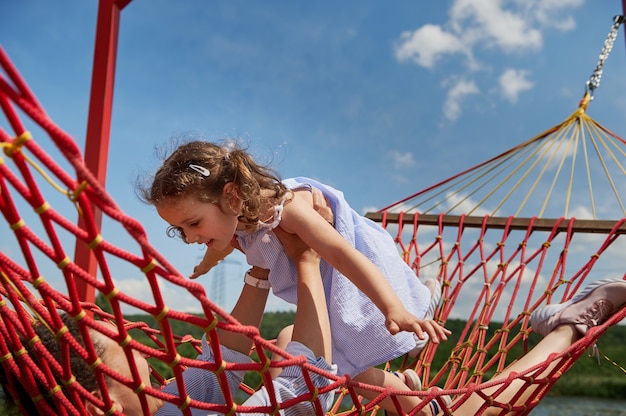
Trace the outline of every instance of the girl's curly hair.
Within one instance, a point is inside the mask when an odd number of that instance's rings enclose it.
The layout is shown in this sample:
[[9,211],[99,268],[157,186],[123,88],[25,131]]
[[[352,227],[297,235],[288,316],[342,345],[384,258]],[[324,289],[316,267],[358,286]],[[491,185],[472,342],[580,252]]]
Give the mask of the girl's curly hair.
[[[255,225],[259,222],[260,208],[263,200],[262,193],[268,190],[272,192],[270,198],[278,200],[287,192],[278,175],[271,167],[258,164],[246,150],[233,141],[229,141],[221,145],[206,141],[196,140],[181,145],[166,159],[154,175],[149,186],[140,188],[140,196],[147,204],[158,205],[168,200],[192,196],[199,201],[217,204],[226,184],[233,183],[236,187],[239,197],[243,202],[243,211],[240,218],[241,222]],[[170,227],[167,235],[180,237],[187,243],[184,233],[177,227]]]

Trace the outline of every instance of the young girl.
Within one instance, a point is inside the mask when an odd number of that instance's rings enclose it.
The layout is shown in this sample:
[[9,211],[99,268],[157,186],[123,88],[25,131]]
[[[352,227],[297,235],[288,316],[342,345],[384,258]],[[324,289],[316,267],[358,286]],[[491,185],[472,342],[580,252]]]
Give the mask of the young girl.
[[[355,212],[346,201],[341,192],[311,179],[301,177],[280,181],[274,171],[257,163],[247,152],[233,143],[223,146],[203,141],[196,141],[180,145],[155,173],[151,186],[143,191],[144,200],[156,207],[159,214],[170,226],[167,234],[178,235],[187,243],[206,244],[207,253],[202,263],[194,272],[194,276],[201,274],[232,250],[233,244],[244,252],[249,264],[270,270],[269,281],[274,294],[292,304],[297,302],[297,277],[295,267],[272,232],[278,226],[288,233],[296,234],[322,257],[321,269],[332,329],[333,357],[340,374],[350,374],[356,381],[377,385],[391,385],[396,389],[409,389],[400,378],[372,367],[408,353],[429,337],[432,342],[446,339],[450,332],[432,320],[424,318],[431,299],[431,292],[402,260],[390,235],[381,227]],[[312,193],[315,189],[322,192],[334,214],[333,225],[314,210]],[[246,275],[246,282],[254,285],[255,279]]]

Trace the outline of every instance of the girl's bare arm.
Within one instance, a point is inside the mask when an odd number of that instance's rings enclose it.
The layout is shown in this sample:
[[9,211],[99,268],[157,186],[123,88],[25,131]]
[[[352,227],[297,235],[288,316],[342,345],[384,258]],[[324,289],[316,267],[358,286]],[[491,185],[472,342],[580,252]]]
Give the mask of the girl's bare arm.
[[189,277],[190,279],[194,279],[202,275],[207,273],[234,250],[234,248],[232,245],[223,250],[217,250],[208,246],[203,257],[203,258],[199,264],[195,266],[193,272]]

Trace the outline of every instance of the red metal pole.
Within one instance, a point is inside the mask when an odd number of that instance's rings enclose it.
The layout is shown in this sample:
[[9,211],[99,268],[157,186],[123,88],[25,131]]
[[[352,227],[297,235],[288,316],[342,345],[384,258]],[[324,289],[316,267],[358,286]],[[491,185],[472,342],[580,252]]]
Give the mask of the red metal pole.
[[[97,20],[92,79],[85,148],[85,162],[87,166],[101,183],[105,185],[108,155],[115,71],[119,27],[120,11],[132,0],[99,0]],[[96,275],[98,268],[97,262],[89,247],[78,240],[75,247],[75,262],[92,276]],[[80,299],[89,302],[95,302],[95,292],[94,288],[82,281],[75,281]],[[94,208],[94,216],[97,227],[101,228],[102,216],[101,211]],[[79,225],[84,226],[82,218],[79,216]]]

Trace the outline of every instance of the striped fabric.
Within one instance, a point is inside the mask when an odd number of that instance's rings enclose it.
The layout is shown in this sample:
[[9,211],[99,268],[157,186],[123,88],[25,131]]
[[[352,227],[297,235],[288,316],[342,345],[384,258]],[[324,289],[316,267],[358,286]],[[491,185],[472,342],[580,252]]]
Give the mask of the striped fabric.
[[[389,334],[384,324],[386,319],[373,303],[348,279],[325,262],[321,263],[322,272],[332,330],[333,360],[337,365],[339,374],[355,375],[373,366],[401,356],[417,346],[413,333],[404,332],[394,335]],[[391,236],[377,224],[355,212],[344,198],[342,192],[311,179],[300,177],[284,180],[284,184],[291,190],[310,190],[314,187],[320,190],[329,201],[335,216],[335,229],[348,241],[377,265],[409,311],[419,318],[423,318],[430,302],[430,292],[401,258]],[[249,264],[271,270],[269,277],[274,295],[295,305],[297,300],[297,280],[295,267],[283,250],[280,241],[273,234],[268,241],[262,241],[267,229],[260,229],[255,232],[238,231],[237,237]]]
[[[224,394],[214,373],[206,370],[190,367],[183,374],[185,387],[188,395],[193,399],[204,403],[225,404]],[[297,366],[285,368],[273,382],[278,401],[282,402],[310,392],[309,389],[303,381],[301,369]],[[336,374],[336,366],[328,364],[322,357],[315,358],[311,350],[297,342],[290,342],[284,350],[294,356],[305,356],[309,363],[329,373]],[[316,415],[311,402],[305,401],[280,412],[281,415],[288,416]],[[244,402],[242,406],[270,406],[271,403],[266,390],[262,388]],[[236,363],[247,363],[252,361],[248,356],[221,346],[224,361]],[[243,380],[244,372],[238,371],[228,371],[227,375],[229,392],[235,392]],[[167,416],[182,415],[181,410],[171,403],[166,402],[163,407],[156,412],[154,416]],[[203,361],[210,362],[214,361],[212,352],[207,343],[205,338],[202,338],[202,352],[197,359]],[[331,381],[320,375],[310,372],[313,383],[319,388],[329,385]],[[320,396],[320,400],[324,407],[324,411],[328,411],[334,400],[334,393],[327,393]],[[178,387],[175,381],[163,387],[163,391],[178,396]],[[206,416],[216,414],[211,412],[191,407],[192,416]],[[244,413],[248,416],[253,413]]]

